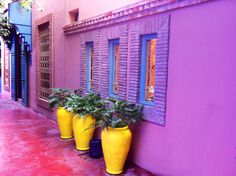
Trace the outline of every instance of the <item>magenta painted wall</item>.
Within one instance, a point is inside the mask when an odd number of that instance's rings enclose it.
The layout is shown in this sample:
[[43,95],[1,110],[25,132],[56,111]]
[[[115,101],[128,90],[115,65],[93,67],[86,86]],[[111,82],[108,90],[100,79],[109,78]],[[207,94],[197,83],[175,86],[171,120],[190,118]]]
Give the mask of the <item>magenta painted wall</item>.
[[65,15],[65,11],[64,0],[57,0],[56,4],[52,1],[41,0],[40,7],[42,4],[44,11],[39,11],[35,9],[32,10],[32,59],[32,65],[30,68],[30,98],[29,102],[31,107],[35,110],[40,112],[49,117],[53,114],[49,111],[38,106],[37,105],[36,101],[37,97],[36,92],[36,88],[37,84],[36,79],[36,56],[37,46],[38,48],[36,41],[36,20],[37,20],[43,17],[48,14],[53,13],[53,36],[54,40],[53,44],[54,58],[54,78],[53,76],[54,82],[53,80],[54,87],[64,87],[65,85],[65,54],[66,56],[65,39],[64,34],[62,28],[63,25],[65,25],[66,18]]
[[132,159],[142,166],[156,173],[161,173],[165,175],[176,176],[236,176],[236,140],[235,136],[236,132],[236,110],[234,107],[236,103],[236,71],[235,67],[236,63],[236,37],[235,33],[236,23],[235,19],[236,15],[235,9],[236,5],[235,1],[226,0],[224,1],[216,1],[192,7],[171,12],[169,63],[168,89],[167,100],[167,125],[162,127],[146,122],[140,127],[135,132],[132,154]]
[[[37,51],[35,24],[37,19],[41,18],[48,14],[53,13],[53,20],[54,54],[54,87],[79,88],[80,76],[79,78],[80,59],[79,36],[77,35],[65,38],[65,36],[62,27],[69,23],[69,11],[76,9],[76,8],[83,9],[80,13],[80,19],[83,19],[91,17],[94,15],[98,15],[105,12],[110,9],[110,10],[118,8],[139,1],[135,0],[105,1],[107,0],[94,1],[88,0],[90,1],[58,0],[55,4],[55,0],[40,0],[37,5],[34,4],[32,15],[32,27],[33,53],[32,51],[33,64],[30,68],[30,100],[29,102],[31,107],[49,117],[51,117],[52,113],[36,105],[36,49]],[[84,9],[86,9],[91,6],[91,2],[97,9],[92,12]],[[37,10],[39,7],[43,9],[43,11]],[[72,79],[73,77],[73,81],[69,81]],[[55,116],[52,117],[55,118]]]
[[[170,32],[169,55],[169,72],[168,81],[167,104],[166,126],[164,127],[151,123],[145,122],[134,130],[133,135],[133,145],[130,154],[130,158],[139,165],[156,174],[167,176],[236,176],[236,107],[236,78],[235,80],[236,71],[235,67],[236,63],[236,37],[235,33],[236,25],[236,1],[232,0],[215,0],[203,4],[167,12],[171,15]],[[56,4],[49,4],[53,1],[42,1],[45,3],[44,12],[34,12],[33,21],[45,15],[50,12],[54,13],[55,55],[55,87],[63,87],[78,88],[80,79],[79,76],[80,59],[79,46],[79,35],[77,34],[65,37],[62,30],[63,25],[67,24],[67,19],[65,13],[73,7],[78,7],[75,2],[70,1],[67,5],[67,9],[63,9],[64,0],[58,0]],[[34,61],[30,71],[30,105],[36,110],[50,116],[49,112],[38,107],[35,102],[36,97],[35,66]],[[89,12],[84,11],[83,16],[90,17]],[[97,15],[104,10],[98,9]],[[131,1],[126,1],[128,5]],[[33,49],[36,47],[34,42]],[[33,50],[33,59],[35,55]]]
[[102,13],[105,13],[115,9],[120,8],[133,3],[140,2],[142,1],[138,0],[95,0],[97,1],[91,0],[85,0],[76,2],[73,0],[69,0],[67,3],[67,9],[70,11],[76,9],[74,8],[79,8],[80,16],[80,20],[82,20],[98,15]]

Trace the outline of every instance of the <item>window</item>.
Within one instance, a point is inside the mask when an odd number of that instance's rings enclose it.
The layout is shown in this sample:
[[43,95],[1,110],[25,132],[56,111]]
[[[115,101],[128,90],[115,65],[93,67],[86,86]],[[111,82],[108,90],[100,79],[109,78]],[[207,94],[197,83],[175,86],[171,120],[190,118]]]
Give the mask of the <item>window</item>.
[[110,52],[110,70],[109,87],[109,95],[114,98],[117,98],[118,94],[118,68],[120,55],[119,50],[119,39],[114,39],[116,40],[112,40],[109,42]]
[[73,23],[79,21],[79,9],[76,9],[69,12],[69,19],[70,23]]
[[9,91],[10,91],[10,53],[8,49],[7,49],[5,44],[3,43],[2,42],[3,48],[2,46],[3,50],[3,53],[4,63],[5,64],[1,65],[3,70],[4,70],[4,90]]
[[54,63],[53,36],[53,25],[52,27],[53,21],[52,14],[49,14],[35,21],[37,27],[36,38],[36,52],[37,64],[36,68],[37,70],[36,80],[37,84],[36,88],[37,96],[37,105],[38,105],[46,109],[49,109],[48,98],[51,92],[51,88],[53,88],[54,87],[53,82],[53,74],[54,72],[53,67]]
[[50,39],[49,23],[44,23],[46,24],[43,24],[38,27],[39,33],[39,83],[38,81],[39,87],[39,98],[46,101],[48,100],[48,97],[50,93],[50,88],[52,87],[51,82],[51,67],[50,48]]
[[145,104],[149,104],[149,105],[153,104],[154,99],[155,81],[156,61],[156,51],[157,39],[157,35],[155,34],[149,34],[151,35],[146,35],[142,36],[142,47],[141,60],[142,58],[141,67],[141,73],[140,92],[140,102]]
[[93,48],[93,44],[94,43],[90,42],[86,44],[87,52],[87,92],[88,92],[92,91],[93,87],[93,76],[94,78],[93,67],[94,56],[93,52],[94,54]]

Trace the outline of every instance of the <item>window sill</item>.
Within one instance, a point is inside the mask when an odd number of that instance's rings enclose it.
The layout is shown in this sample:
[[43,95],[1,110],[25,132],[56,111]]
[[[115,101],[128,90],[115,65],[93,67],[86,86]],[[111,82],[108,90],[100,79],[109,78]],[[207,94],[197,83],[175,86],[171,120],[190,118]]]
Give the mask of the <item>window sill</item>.
[[109,94],[109,97],[112,98],[118,99],[120,97],[118,95],[114,94]]
[[159,125],[163,126],[167,125],[165,123],[165,113],[159,111],[156,107],[152,105],[153,106],[148,105],[150,106],[144,106],[143,111],[143,120],[154,123]]
[[140,104],[144,106],[154,107],[155,103],[153,102],[144,101],[140,101]]

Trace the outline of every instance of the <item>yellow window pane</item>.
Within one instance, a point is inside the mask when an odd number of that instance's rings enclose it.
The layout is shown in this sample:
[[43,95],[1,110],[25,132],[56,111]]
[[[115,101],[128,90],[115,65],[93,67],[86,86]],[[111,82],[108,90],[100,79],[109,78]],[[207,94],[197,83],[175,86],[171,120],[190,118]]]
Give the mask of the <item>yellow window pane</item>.
[[93,87],[93,61],[94,55],[93,48],[91,45],[90,49],[89,53],[90,51],[90,88],[92,91]]
[[114,73],[113,88],[113,92],[116,94],[118,94],[118,65],[120,56],[119,49],[119,44],[115,44],[114,47]]
[[145,100],[148,101],[153,101],[154,95],[155,76],[156,64],[156,47],[157,39],[151,39],[147,41],[147,53],[146,60],[147,58],[146,73],[146,79],[145,96]]

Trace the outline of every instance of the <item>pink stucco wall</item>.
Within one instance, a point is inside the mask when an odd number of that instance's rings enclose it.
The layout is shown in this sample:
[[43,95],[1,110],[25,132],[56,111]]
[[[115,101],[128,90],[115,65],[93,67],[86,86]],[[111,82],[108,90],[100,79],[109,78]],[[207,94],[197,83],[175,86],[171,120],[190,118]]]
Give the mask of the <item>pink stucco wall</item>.
[[79,1],[75,2],[74,0],[70,0],[68,1],[67,2],[67,10],[70,11],[75,9],[78,8],[80,13],[79,19],[82,20],[98,15],[104,13],[108,12],[115,9],[124,7],[125,6],[133,3],[142,2],[139,0],[101,0],[97,1],[91,0],[87,0]]
[[[235,9],[236,5],[236,1],[232,0],[217,0],[208,2],[203,4],[167,12],[171,15],[170,32],[169,55],[169,67],[167,101],[167,105],[166,126],[164,127],[151,123],[145,122],[134,130],[134,136],[132,149],[130,153],[130,157],[134,162],[156,174],[168,176],[236,176],[236,140],[235,136],[236,132],[236,110],[235,106],[236,102],[236,71],[235,67],[236,63],[236,52],[235,48],[236,44],[235,30],[236,26],[236,13]],[[80,79],[79,74],[80,61],[79,44],[79,35],[64,36],[62,28],[67,22],[67,11],[78,7],[84,9],[89,6],[89,2],[85,1],[75,2],[69,1],[67,5],[63,6],[65,0],[58,0],[56,4],[51,0],[43,0],[44,12],[33,12],[33,25],[35,20],[53,11],[54,17],[55,81],[55,87],[63,87],[78,88]],[[131,1],[124,1],[120,4],[115,6],[113,2],[104,0],[97,4],[96,14],[86,10],[80,12],[82,17],[91,17],[91,15],[98,15],[105,10],[109,11],[114,8],[131,3]],[[30,70],[30,106],[39,111],[49,116],[51,115],[48,111],[44,110],[36,105],[35,62]],[[34,42],[33,47],[33,59],[35,56],[34,50],[36,46]],[[107,7],[102,6],[105,2]],[[33,29],[33,37],[35,32]]]
[[[36,58],[36,51],[37,47],[36,40],[36,34],[35,27],[36,20],[41,18],[48,14],[53,13],[53,33],[54,41],[53,45],[54,53],[54,87],[61,87],[78,88],[80,80],[79,73],[80,63],[79,56],[80,58],[79,47],[79,36],[74,36],[65,38],[65,36],[62,27],[69,23],[69,13],[70,11],[78,8],[80,11],[80,20],[91,17],[95,15],[98,15],[112,9],[120,8],[124,6],[135,2],[139,2],[139,0],[135,0],[105,1],[107,0],[96,1],[88,0],[90,1],[58,0],[55,4],[55,1],[51,0],[40,0],[37,4],[33,4],[34,8],[32,12],[32,29],[33,50],[32,55],[33,61],[33,65],[30,69],[30,106],[36,110],[41,112],[50,117],[52,113],[36,105]],[[37,9],[44,9],[42,11]],[[93,6],[90,6],[92,2]]]
[[[49,117],[52,117],[52,113],[49,111],[45,109],[38,106],[37,105],[36,101],[37,97],[36,88],[37,84],[36,79],[37,72],[36,67],[36,53],[37,49],[36,36],[36,20],[37,20],[43,17],[48,14],[52,13],[53,15],[53,45],[54,59],[53,57],[54,66],[53,87],[64,87],[65,85],[65,72],[66,68],[65,65],[66,59],[65,61],[66,50],[65,39],[64,34],[62,28],[62,26],[66,24],[65,7],[65,1],[63,0],[58,0],[56,4],[55,2],[51,0],[50,1],[42,0],[43,1],[39,1],[40,5],[35,7],[32,11],[32,65],[30,68],[30,74],[29,78],[30,82],[30,90],[29,101],[30,107],[31,107],[37,111],[38,111]],[[35,9],[39,7],[43,7],[43,12]]]

